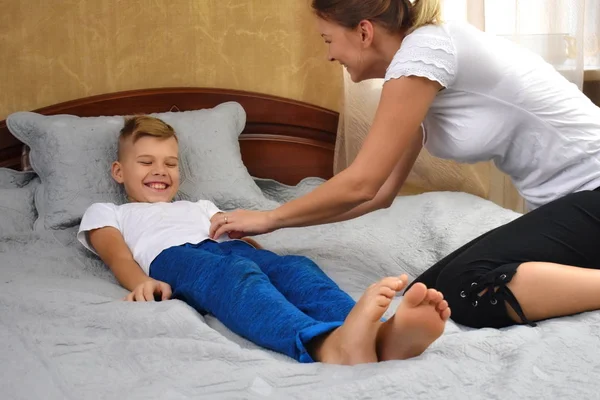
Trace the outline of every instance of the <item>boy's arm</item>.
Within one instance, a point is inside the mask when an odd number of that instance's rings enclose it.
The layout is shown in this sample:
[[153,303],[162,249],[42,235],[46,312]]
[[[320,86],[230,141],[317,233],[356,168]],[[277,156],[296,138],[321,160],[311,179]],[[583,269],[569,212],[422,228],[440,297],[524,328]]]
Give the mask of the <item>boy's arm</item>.
[[111,227],[104,227],[98,229],[90,230],[88,233],[90,243],[105,264],[107,264],[121,285],[132,292],[135,289],[141,284],[152,279],[145,273],[134,259],[132,254],[123,237],[118,229]]

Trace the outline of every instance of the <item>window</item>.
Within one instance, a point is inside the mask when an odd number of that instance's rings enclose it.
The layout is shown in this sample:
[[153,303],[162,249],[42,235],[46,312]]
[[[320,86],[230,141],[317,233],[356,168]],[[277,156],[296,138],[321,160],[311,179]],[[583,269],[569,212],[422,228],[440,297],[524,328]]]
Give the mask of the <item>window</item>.
[[600,36],[600,1],[596,0],[444,0],[444,19],[449,20],[467,20],[477,26],[484,27],[486,31],[506,37],[535,51],[559,69],[569,70],[584,65],[586,69],[600,69],[600,46],[598,37]]

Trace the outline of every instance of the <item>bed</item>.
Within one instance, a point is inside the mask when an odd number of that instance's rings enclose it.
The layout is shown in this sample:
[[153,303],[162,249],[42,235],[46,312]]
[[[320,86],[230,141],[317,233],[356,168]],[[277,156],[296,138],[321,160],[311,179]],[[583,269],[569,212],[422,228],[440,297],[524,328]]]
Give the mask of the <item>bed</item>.
[[[82,208],[92,200],[101,198],[114,189],[100,177],[89,183],[88,174],[106,173],[87,166],[108,165],[112,147],[100,150],[99,136],[117,131],[118,116],[154,112],[193,134],[185,136],[187,157],[185,196],[207,196],[227,210],[242,206],[264,210],[309,192],[331,176],[338,115],[332,111],[295,101],[256,93],[204,88],[160,88],[99,95],[16,114],[0,123],[0,321],[0,391],[5,399],[66,399],[317,398],[338,399],[391,398],[593,398],[599,391],[600,311],[541,322],[537,328],[521,326],[500,330],[488,329],[474,330],[449,322],[442,337],[415,359],[354,366],[303,364],[258,347],[234,334],[209,315],[203,317],[179,300],[151,303],[129,303],[119,300],[126,294],[103,264],[74,240]],[[441,191],[397,198],[391,207],[344,223],[282,230],[255,238],[265,247],[282,254],[302,254],[314,259],[342,288],[357,298],[368,285],[384,276],[406,273],[413,278],[453,249],[484,232],[520,215],[471,194]],[[399,295],[388,311],[388,316],[402,299]],[[195,164],[199,155],[209,161]]]

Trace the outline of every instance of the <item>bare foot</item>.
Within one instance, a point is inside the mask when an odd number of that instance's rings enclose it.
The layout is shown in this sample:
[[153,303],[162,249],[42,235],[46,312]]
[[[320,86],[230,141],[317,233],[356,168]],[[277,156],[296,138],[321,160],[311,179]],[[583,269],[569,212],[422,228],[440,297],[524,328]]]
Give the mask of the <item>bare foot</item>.
[[411,358],[420,355],[443,333],[446,322],[450,316],[450,309],[442,294],[436,290],[427,288],[421,283],[417,283],[406,292],[394,316],[382,325],[377,338],[377,351],[380,361]]
[[343,325],[321,339],[316,339],[312,344],[312,353],[315,359],[324,363],[351,365],[363,363],[377,362],[376,340],[379,329],[382,325],[381,318],[389,306],[395,294],[406,285],[407,277],[388,277],[368,287],[365,292],[348,315]]

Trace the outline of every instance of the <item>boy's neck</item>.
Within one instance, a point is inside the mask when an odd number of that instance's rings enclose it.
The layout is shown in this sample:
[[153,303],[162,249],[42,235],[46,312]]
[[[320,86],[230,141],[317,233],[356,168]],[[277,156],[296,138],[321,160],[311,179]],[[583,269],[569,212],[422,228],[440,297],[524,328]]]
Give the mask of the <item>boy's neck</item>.
[[[153,204],[156,202],[143,201],[139,201],[134,199],[128,195],[127,194],[126,199],[127,203],[146,203]],[[175,201],[175,199],[174,198],[167,201],[165,202],[170,203],[171,203]]]

